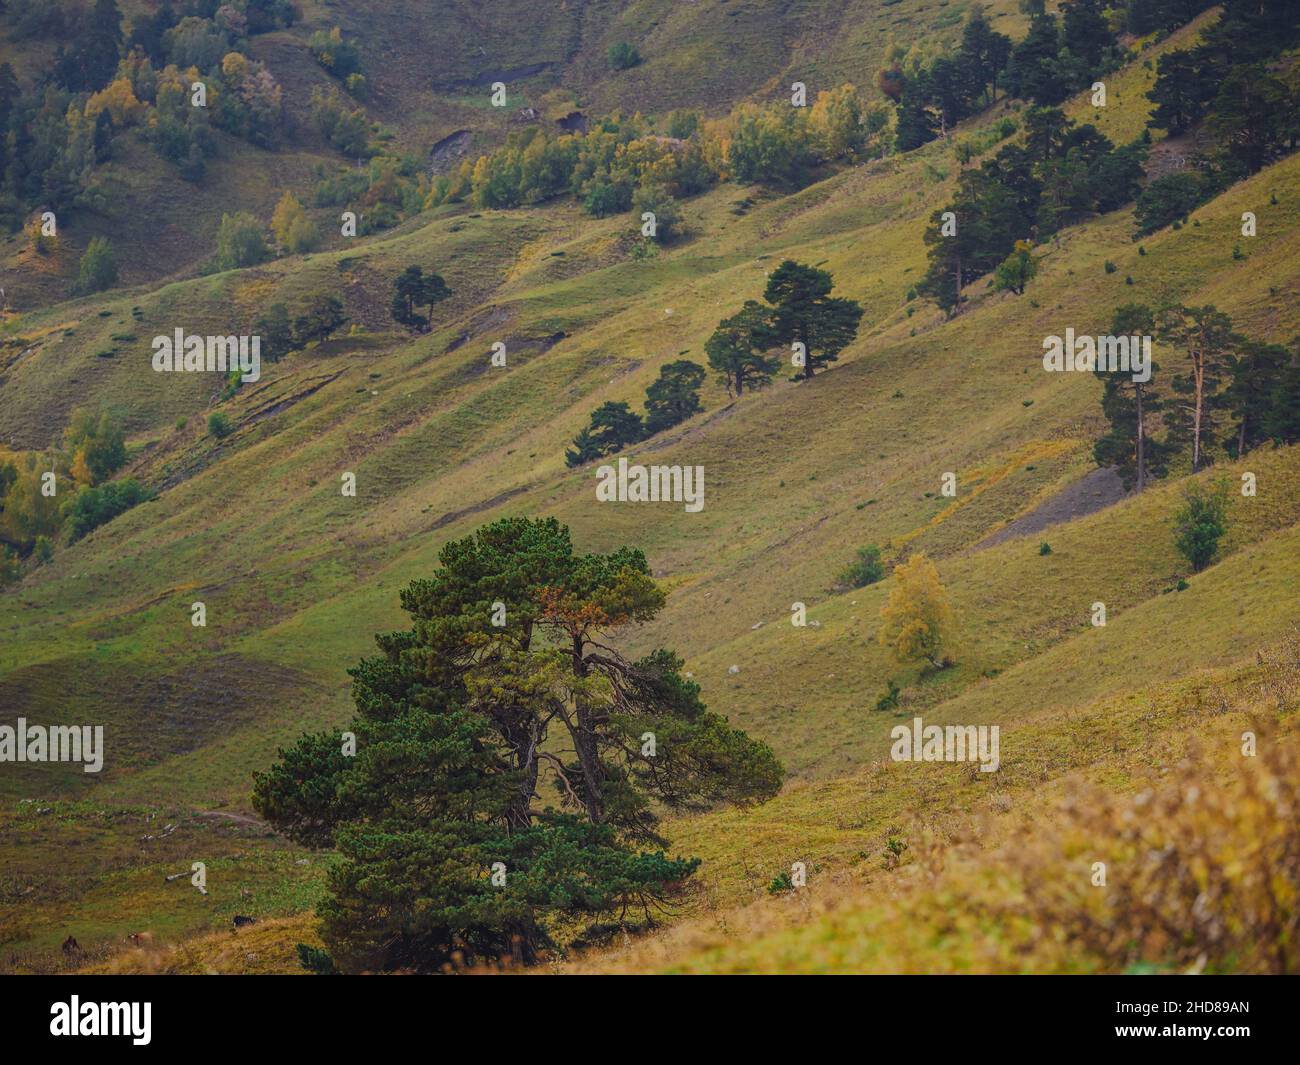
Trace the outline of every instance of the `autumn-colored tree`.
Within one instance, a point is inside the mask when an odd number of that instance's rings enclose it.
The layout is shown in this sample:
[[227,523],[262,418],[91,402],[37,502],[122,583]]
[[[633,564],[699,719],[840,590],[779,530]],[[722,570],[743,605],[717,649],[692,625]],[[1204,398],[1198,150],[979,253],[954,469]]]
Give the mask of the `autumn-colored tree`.
[[89,466],[84,449],[78,449],[74,457],[70,470],[70,475],[79,485],[88,486],[93,484],[94,476]]
[[144,104],[136,98],[131,82],[128,78],[120,77],[110,83],[107,87],[91,96],[85,106],[85,117],[92,120],[97,119],[101,111],[108,111],[114,126],[119,129],[134,124],[142,118],[146,109]]
[[944,652],[951,648],[954,636],[954,617],[936,567],[923,553],[919,553],[894,569],[895,585],[880,612],[882,624],[879,634],[880,645],[890,648],[900,662],[922,659],[937,669],[951,662]]
[[78,483],[88,485],[98,484],[106,480],[125,464],[127,457],[124,425],[120,414],[102,409],[80,408],[73,412],[63,437],[63,455],[70,458],[69,472]]
[[819,154],[824,161],[855,156],[864,148],[870,132],[863,120],[863,111],[854,86],[847,83],[834,90],[820,92],[810,110],[809,121]]
[[1022,295],[1027,285],[1037,274],[1037,263],[1032,254],[1032,244],[1024,240],[1017,240],[1013,252],[996,268],[993,285],[994,291],[1010,291],[1017,295]]
[[287,253],[296,254],[313,250],[319,242],[320,236],[318,229],[307,216],[302,204],[291,191],[286,191],[278,203],[273,213],[271,227],[278,243]]

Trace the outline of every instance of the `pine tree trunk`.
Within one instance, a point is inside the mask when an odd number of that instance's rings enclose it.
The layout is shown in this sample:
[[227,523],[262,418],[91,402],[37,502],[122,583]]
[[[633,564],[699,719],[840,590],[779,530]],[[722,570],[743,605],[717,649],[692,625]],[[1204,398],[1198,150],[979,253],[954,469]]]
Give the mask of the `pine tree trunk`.
[[535,746],[530,746],[529,750],[523,755],[521,769],[524,774],[524,780],[519,789],[517,796],[511,803],[506,813],[507,821],[512,827],[525,829],[531,826],[531,801],[534,794],[539,773],[540,762],[537,756]]
[[1137,411],[1137,424],[1136,428],[1137,444],[1137,479],[1136,486],[1138,493],[1142,492],[1145,486],[1145,440],[1143,406],[1143,389],[1141,383],[1135,383]]
[[1205,325],[1200,325],[1192,342],[1192,376],[1196,378],[1196,403],[1192,415],[1192,472],[1196,473],[1201,467],[1201,412],[1205,405]]
[[[589,819],[594,825],[603,822],[603,803],[600,786],[601,776],[594,724],[591,711],[580,696],[575,699],[576,728],[572,731],[571,736],[583,775],[584,783],[583,801]],[[581,636],[573,636],[574,673],[580,677],[586,676],[588,671],[583,655],[583,641]]]
[[1195,391],[1193,438],[1193,460],[1192,473],[1199,472],[1201,427],[1203,403],[1204,355],[1203,350],[1200,358],[1194,361]]

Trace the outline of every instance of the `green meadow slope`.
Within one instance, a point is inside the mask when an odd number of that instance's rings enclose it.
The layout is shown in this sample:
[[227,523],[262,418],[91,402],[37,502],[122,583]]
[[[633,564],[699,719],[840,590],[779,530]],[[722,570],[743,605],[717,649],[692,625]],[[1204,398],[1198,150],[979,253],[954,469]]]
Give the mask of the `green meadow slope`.
[[[441,545],[496,517],[556,515],[586,551],[638,545],[670,593],[663,615],[630,635],[632,649],[677,648],[711,706],[772,746],[791,772],[785,792],[765,806],[670,821],[673,848],[705,859],[685,932],[581,964],[701,969],[792,968],[924,968],[934,957],[918,947],[871,956],[861,942],[878,934],[858,895],[887,838],[926,810],[974,816],[1000,794],[998,817],[1040,817],[1071,773],[1136,787],[1198,732],[1222,744],[1261,701],[1247,694],[1229,716],[1208,718],[1197,692],[1243,682],[1241,671],[1293,624],[1300,563],[1300,456],[1293,448],[1255,452],[1200,476],[1257,475],[1256,497],[1233,495],[1223,561],[1191,579],[1169,533],[1187,470],[1134,498],[989,547],[985,539],[1079,484],[1102,422],[1093,376],[1042,372],[1044,335],[1104,332],[1119,303],[1216,303],[1249,335],[1283,343],[1300,332],[1300,155],[1281,161],[1194,212],[1192,223],[1133,244],[1131,210],[1091,220],[1038,250],[1040,274],[1021,298],[974,286],[968,309],[952,320],[907,293],[926,268],[921,234],[959,172],[950,140],[839,173],[788,197],[726,184],[682,205],[688,234],[649,259],[634,257],[631,215],[594,221],[562,202],[513,212],[443,207],[354,245],[205,277],[186,276],[26,310],[16,328],[30,344],[5,370],[0,416],[9,448],[43,448],[91,398],[128,415],[134,476],[162,490],[0,594],[0,718],[105,724],[112,756],[102,775],[50,764],[0,776],[0,967],[56,968],[54,947],[70,932],[100,955],[141,928],[171,942],[225,926],[234,912],[286,920],[266,927],[274,968],[294,965],[284,942],[310,939],[308,913],[322,889],[323,859],[280,841],[250,815],[249,778],[304,729],[344,723],[351,714],[346,669],[373,647],[373,635],[404,626],[397,591],[434,568]],[[702,358],[705,338],[787,257],[824,266],[866,311],[858,338],[828,372],[732,400],[710,380],[700,416],[626,452],[630,461],[704,466],[706,507],[597,503],[594,468],[566,469],[562,451],[596,404],[638,398],[667,361]],[[545,60],[601,108],[644,106],[711,69],[720,107],[756,82],[688,42],[716,38],[710,19],[745,28],[771,5],[728,3],[557,6],[543,39],[526,39],[537,4],[503,20],[498,4],[459,5],[445,27],[373,12],[379,113],[439,116],[435,99],[404,95],[435,70],[417,57],[438,50],[449,81],[483,70],[464,50],[480,18],[512,29],[491,51],[502,69]],[[221,442],[203,432],[213,383],[149,370],[149,341],[156,332],[243,332],[272,298],[296,307],[317,291],[338,293],[357,328],[272,366],[223,405],[237,429]],[[921,550],[938,562],[961,632],[956,667],[929,676],[893,663],[875,637],[891,581],[847,591],[837,577],[865,543],[879,543],[888,562]],[[961,4],[846,4],[841,33],[803,24],[799,4],[785,6],[780,31],[752,26],[774,55],[742,51],[781,83],[810,64],[827,83],[868,79],[881,29],[959,31]],[[928,721],[1000,724],[1005,737],[998,785],[946,765],[903,775],[887,761],[890,728],[919,714]],[[411,264],[434,265],[454,291],[428,336],[396,333],[386,311],[392,277]],[[761,899],[771,879],[799,859],[836,892],[837,916]],[[1132,66],[1099,124],[1121,138],[1140,130],[1144,71]],[[617,86],[601,65],[607,44],[626,35],[654,57]],[[235,967],[225,932],[162,964],[194,971]],[[209,869],[209,896],[163,879],[200,859]],[[891,677],[905,689],[896,713],[872,710]],[[1259,215],[1259,235],[1234,259],[1244,210]],[[259,49],[288,48],[299,28],[258,39]],[[308,27],[332,21],[331,4],[309,4]],[[506,343],[507,367],[488,365],[493,342]],[[790,625],[793,603],[807,604],[809,627]],[[192,602],[206,604],[207,627],[190,626]],[[1095,601],[1107,604],[1106,628],[1088,622]],[[944,473],[957,474],[957,498],[940,495]],[[356,498],[340,495],[343,473],[356,474]],[[347,5],[359,30],[369,6]],[[990,842],[1016,830],[1003,818]],[[655,35],[684,41],[679,56]]]

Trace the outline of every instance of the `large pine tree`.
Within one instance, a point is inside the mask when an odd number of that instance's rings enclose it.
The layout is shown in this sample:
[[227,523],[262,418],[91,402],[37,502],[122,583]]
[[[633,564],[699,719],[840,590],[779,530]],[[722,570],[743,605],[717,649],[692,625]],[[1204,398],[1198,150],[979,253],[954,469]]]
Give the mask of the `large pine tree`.
[[424,971],[508,955],[528,963],[550,944],[556,921],[647,916],[673,899],[698,862],[664,855],[658,812],[766,799],[778,790],[783,773],[771,751],[708,710],[674,654],[663,649],[632,661],[617,647],[620,630],[655,617],[665,601],[640,551],[625,547],[606,554],[577,555],[558,521],[521,519],[500,520],[444,547],[434,576],[413,582],[400,595],[412,628],[377,638],[380,653],[353,668],[355,754],[336,732],[304,737],[255,780],[254,805],[281,832],[311,847],[336,846],[342,858],[330,875],[330,896],[320,908],[323,936],[337,966],[346,971],[409,969]]
[[771,318],[773,334],[778,343],[787,344],[801,342],[805,348],[805,356],[799,377],[810,379],[817,368],[837,360],[839,353],[855,338],[863,310],[854,300],[830,296],[834,283],[830,272],[786,259],[769,277],[764,297],[773,307]]
[[702,366],[685,359],[679,359],[667,364],[661,368],[659,377],[646,390],[645,434],[649,436],[675,426],[702,410],[699,393],[707,372]]
[[1269,419],[1283,385],[1286,368],[1292,356],[1285,346],[1243,338],[1236,352],[1229,353],[1227,360],[1228,383],[1223,395],[1223,404],[1236,424],[1224,441],[1225,448],[1236,458],[1271,438]]
[[[1135,380],[1131,371],[1110,371],[1099,364],[1095,373],[1105,382],[1101,405],[1110,427],[1094,445],[1094,456],[1099,466],[1116,468],[1126,489],[1143,490],[1151,477],[1162,477],[1166,473],[1170,450],[1166,443],[1153,437],[1149,429],[1149,422],[1164,406],[1154,387],[1155,374],[1159,367],[1152,359],[1150,379],[1146,382]],[[1154,316],[1148,306],[1129,304],[1116,309],[1111,327],[1111,337],[1148,336],[1154,332]]]
[[1230,356],[1239,350],[1242,340],[1234,331],[1231,318],[1213,306],[1179,307],[1167,309],[1160,321],[1161,338],[1177,348],[1185,359],[1183,371],[1172,378],[1173,391],[1185,399],[1171,404],[1164,420],[1170,429],[1170,440],[1190,448],[1193,472],[1197,472],[1206,461],[1206,445],[1210,442],[1223,402],[1219,389]]
[[715,370],[725,385],[729,394],[741,395],[746,387],[752,390],[767,386],[779,365],[779,357],[767,353],[777,344],[770,322],[770,308],[754,300],[747,300],[738,313],[721,321],[705,345],[709,366]]

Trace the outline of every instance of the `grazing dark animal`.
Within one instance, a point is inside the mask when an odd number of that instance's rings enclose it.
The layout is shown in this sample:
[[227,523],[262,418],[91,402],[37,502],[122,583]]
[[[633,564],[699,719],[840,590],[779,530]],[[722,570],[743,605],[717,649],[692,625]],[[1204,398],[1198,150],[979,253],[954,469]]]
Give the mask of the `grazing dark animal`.
[[233,918],[233,923],[236,928],[254,924],[255,923],[255,919],[249,916],[241,915],[235,915]]
[[126,937],[126,941],[132,945],[138,947],[148,947],[152,945],[153,939],[152,933],[146,932],[131,933]]
[[81,953],[81,949],[75,937],[69,935],[62,943],[62,950],[65,955],[71,957]]

